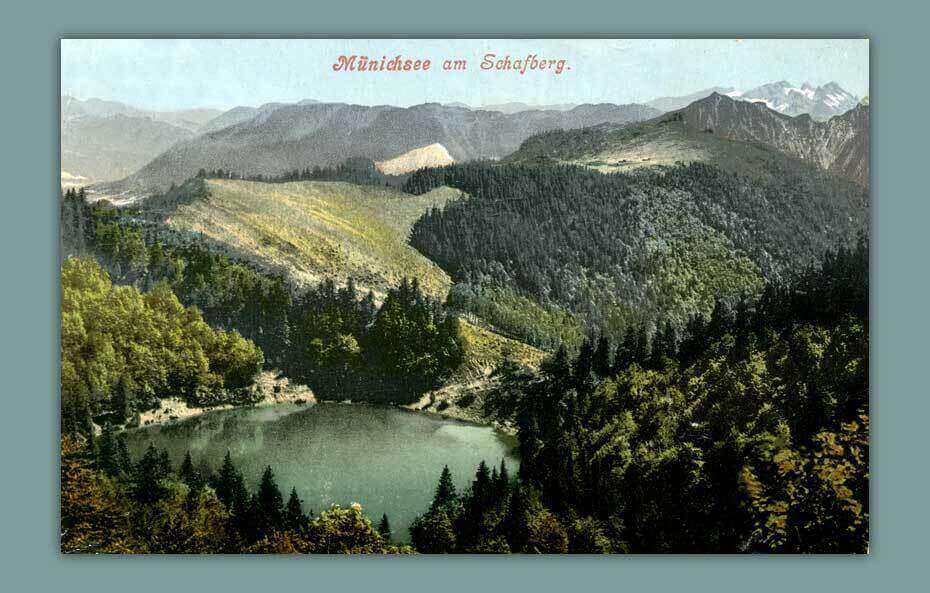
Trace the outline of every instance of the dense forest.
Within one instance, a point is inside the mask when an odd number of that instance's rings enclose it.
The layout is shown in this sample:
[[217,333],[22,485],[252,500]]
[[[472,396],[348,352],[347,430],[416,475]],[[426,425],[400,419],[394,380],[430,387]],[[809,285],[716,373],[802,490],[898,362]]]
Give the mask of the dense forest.
[[247,390],[264,362],[261,350],[237,333],[211,329],[195,308],[184,308],[166,284],[159,284],[146,294],[131,286],[114,286],[105,272],[92,260],[71,257],[62,264],[61,351],[62,426],[65,433],[78,432],[92,436],[92,419],[103,417],[119,423],[128,422],[135,412],[155,406],[159,398],[171,393],[196,405],[210,405],[218,403],[249,403],[253,394]]
[[[265,275],[246,263],[238,262],[194,242],[177,241],[162,242],[160,235],[128,214],[106,205],[88,205],[80,191],[68,190],[62,200],[62,237],[64,253],[94,258],[107,273],[100,282],[112,281],[165,298],[169,295],[189,310],[183,314],[223,330],[221,336],[243,336],[259,347],[265,363],[308,385],[321,399],[348,399],[405,402],[432,388],[462,364],[464,353],[456,319],[445,312],[443,306],[423,294],[416,279],[404,280],[377,304],[373,294],[358,294],[350,277],[346,286],[338,288],[331,279],[307,290],[297,290],[281,277]],[[155,389],[147,386],[126,404],[135,412],[153,404],[153,393],[172,394],[198,404],[218,401],[200,395],[205,389],[196,384],[181,389],[170,383]],[[75,378],[76,390],[95,394],[95,414],[107,412],[119,379],[113,374],[99,379]],[[129,349],[140,346],[134,336],[123,336]],[[129,317],[126,322],[137,328],[142,321]],[[86,354],[75,350],[75,359],[86,358]],[[63,275],[70,267],[67,259]]]
[[[644,324],[655,329],[669,321],[681,329],[694,314],[710,315],[717,299],[737,300],[759,296],[764,279],[778,280],[790,270],[820,262],[828,250],[851,245],[866,229],[867,195],[852,184],[826,175],[809,175],[807,169],[780,168],[776,160],[764,180],[725,171],[712,165],[698,163],[650,169],[628,174],[604,174],[575,166],[469,163],[413,172],[403,189],[416,195],[443,185],[458,188],[472,196],[425,214],[412,229],[411,244],[443,267],[458,284],[455,303],[466,311],[486,315],[485,319],[500,330],[544,348],[555,348],[577,324],[620,340],[630,327]],[[527,309],[521,297],[535,304]]]
[[741,301],[734,309],[719,303],[710,319],[695,318],[682,338],[661,332],[650,341],[644,331],[614,349],[606,338],[586,341],[573,361],[562,348],[537,372],[504,364],[502,388],[486,404],[490,415],[515,424],[522,461],[516,484],[480,469],[471,490],[456,496],[446,475],[441,476],[433,504],[411,530],[415,547],[422,552],[720,552],[866,552],[869,540],[868,291],[868,250],[863,243],[827,257],[822,269],[811,268],[790,280],[771,282],[758,302]]

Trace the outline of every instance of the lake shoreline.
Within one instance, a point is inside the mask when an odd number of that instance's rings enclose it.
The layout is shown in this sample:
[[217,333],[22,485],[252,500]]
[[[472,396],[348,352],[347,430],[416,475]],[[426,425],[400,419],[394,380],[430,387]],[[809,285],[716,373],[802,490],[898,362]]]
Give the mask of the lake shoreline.
[[171,424],[197,417],[209,412],[241,408],[262,407],[284,404],[318,403],[318,401],[312,391],[307,387],[301,384],[292,383],[278,371],[271,370],[261,372],[253,387],[262,396],[257,402],[245,404],[221,404],[214,406],[191,406],[181,398],[174,397],[162,399],[158,408],[139,413],[138,427],[144,427]]
[[[514,427],[488,418],[474,411],[454,405],[448,405],[452,399],[449,395],[450,390],[460,394],[464,391],[480,389],[477,383],[454,383],[425,394],[417,401],[405,404],[359,400],[319,400],[306,385],[292,383],[277,370],[261,372],[254,388],[263,395],[257,402],[244,404],[223,404],[201,407],[188,405],[182,398],[173,397],[161,399],[159,408],[140,412],[137,428],[179,423],[210,412],[287,404],[381,405],[446,421],[456,421],[475,426],[487,426],[510,436],[517,434]],[[447,401],[447,407],[436,409],[435,404]],[[483,388],[488,387],[481,382]]]

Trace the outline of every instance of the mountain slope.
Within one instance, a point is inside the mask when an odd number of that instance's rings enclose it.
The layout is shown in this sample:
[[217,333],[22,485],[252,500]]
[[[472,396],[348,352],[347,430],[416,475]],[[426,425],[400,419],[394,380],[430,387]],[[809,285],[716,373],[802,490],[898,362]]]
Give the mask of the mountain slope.
[[193,133],[183,128],[147,117],[118,113],[107,116],[80,116],[61,121],[61,169],[72,175],[84,177],[96,182],[119,179],[137,170],[156,156],[177,143],[193,137]]
[[640,105],[581,105],[569,111],[530,111],[508,114],[432,104],[425,104],[406,108],[323,103],[282,105],[266,110],[261,110],[251,118],[176,145],[109,191],[115,192],[133,189],[140,191],[163,190],[195,175],[200,168],[231,170],[246,175],[278,175],[285,171],[315,166],[335,165],[353,157],[362,157],[382,161],[417,148],[436,143],[442,144],[456,161],[480,158],[499,158],[516,150],[527,137],[544,130],[589,126],[606,122],[622,124],[654,117],[659,111]]
[[86,177],[85,183],[118,180],[134,172],[159,154],[178,142],[192,138],[200,131],[201,126],[222,112],[211,109],[193,109],[163,112],[142,110],[119,102],[96,99],[80,100],[66,95],[61,97],[61,110],[60,114],[62,166],[62,184],[70,183],[68,177]]
[[[168,227],[185,235],[203,239],[229,253],[270,270],[282,272],[301,285],[316,284],[326,277],[343,281],[351,275],[359,287],[381,293],[398,284],[404,276],[418,277],[424,290],[433,296],[444,298],[450,284],[446,273],[405,243],[414,221],[424,212],[458,198],[460,192],[441,188],[419,197],[380,188],[330,182],[265,183],[227,180],[194,180],[181,189],[189,193],[181,202],[162,213]],[[148,203],[149,209],[159,207],[154,201]]]
[[[734,299],[759,293],[764,279],[777,279],[822,260],[829,251],[852,244],[868,227],[868,196],[862,187],[767,147],[706,135],[712,140],[697,147],[713,151],[703,162],[636,169],[628,173],[603,175],[588,168],[549,164],[548,159],[527,164],[469,163],[413,173],[404,188],[415,193],[439,186],[453,186],[473,197],[447,205],[443,211],[426,213],[414,227],[410,244],[442,266],[457,284],[451,293],[466,311],[479,315],[495,314],[489,321],[504,333],[543,347],[567,333],[573,319],[579,319],[589,329],[620,337],[642,322],[654,329],[669,321],[680,330],[693,315],[709,315],[717,298]],[[531,316],[506,308],[526,297],[540,306]],[[695,141],[685,134],[670,139]],[[684,142],[675,149],[690,149]]]
[[602,171],[623,171],[658,165],[669,165],[679,162],[709,162],[740,173],[760,169],[753,162],[768,160],[767,152],[773,149],[848,178],[864,186],[868,185],[869,165],[869,107],[859,105],[848,112],[820,123],[807,116],[789,117],[773,111],[761,104],[740,101],[715,93],[706,98],[695,102],[682,109],[636,125],[624,127],[606,126],[545,134],[529,139],[508,160],[518,162],[545,159],[594,167]]
[[784,115],[795,116],[806,114],[819,121],[825,121],[833,117],[844,113],[855,107],[858,102],[856,97],[843,89],[834,81],[817,88],[806,82],[799,87],[785,81],[779,81],[762,85],[747,91],[742,91],[729,87],[714,87],[686,95],[657,98],[645,104],[665,112],[679,110],[694,102],[705,98],[714,93],[725,95],[735,100],[764,104],[771,109]]

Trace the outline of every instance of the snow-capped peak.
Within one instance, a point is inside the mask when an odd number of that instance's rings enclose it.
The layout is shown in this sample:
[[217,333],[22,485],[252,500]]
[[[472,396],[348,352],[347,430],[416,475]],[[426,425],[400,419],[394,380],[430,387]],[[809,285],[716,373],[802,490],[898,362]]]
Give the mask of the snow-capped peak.
[[824,120],[852,109],[858,104],[858,98],[843,89],[835,82],[830,82],[822,86],[815,87],[806,81],[799,87],[785,81],[780,81],[763,85],[747,91],[733,91],[726,94],[733,99],[765,104],[768,108],[790,116],[795,116],[806,113],[817,119]]

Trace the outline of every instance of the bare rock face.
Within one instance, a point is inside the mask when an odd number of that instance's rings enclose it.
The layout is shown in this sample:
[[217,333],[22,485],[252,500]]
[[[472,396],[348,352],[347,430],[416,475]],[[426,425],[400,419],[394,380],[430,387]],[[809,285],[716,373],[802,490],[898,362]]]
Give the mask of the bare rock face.
[[445,166],[456,162],[443,145],[438,143],[434,143],[427,146],[414,149],[389,160],[375,162],[376,168],[382,173],[388,175],[400,175],[425,168]]

